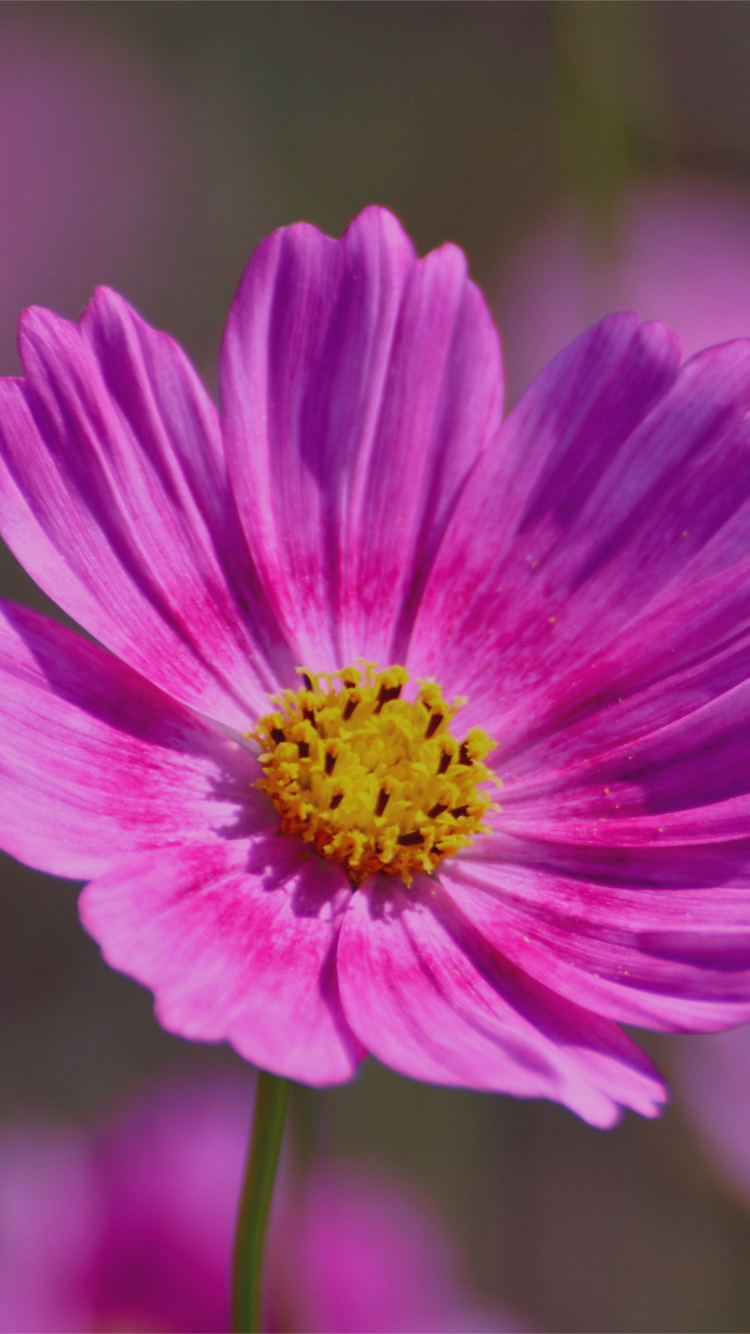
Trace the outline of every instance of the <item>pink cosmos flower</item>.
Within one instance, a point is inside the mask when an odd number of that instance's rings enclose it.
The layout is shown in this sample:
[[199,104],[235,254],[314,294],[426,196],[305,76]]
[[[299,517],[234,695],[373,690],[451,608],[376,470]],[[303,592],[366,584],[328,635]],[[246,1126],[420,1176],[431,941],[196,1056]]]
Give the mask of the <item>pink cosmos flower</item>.
[[0,398],[0,529],[29,573],[99,644],[17,606],[3,606],[1,644],[0,839],[12,854],[51,873],[89,880],[80,913],[110,963],[154,989],[160,1022],[189,1039],[226,1040],[256,1065],[318,1086],[350,1078],[366,1050],[413,1078],[560,1101],[597,1126],[612,1125],[621,1104],[652,1116],[665,1096],[661,1079],[618,1023],[681,1031],[721,1029],[750,1017],[750,776],[744,736],[750,709],[750,342],[713,347],[680,366],[679,342],[666,328],[626,314],[608,317],[553,360],[502,425],[498,335],[459,251],[448,245],[419,261],[393,216],[371,208],[336,242],[304,224],[278,231],[255,252],[230,313],[222,355],[222,418],[171,338],[151,330],[117,294],[100,289],[77,327],[39,309],[25,313],[20,332],[25,379],[5,381]]
[[[8,1128],[0,1136],[0,1331],[219,1331],[229,1329],[229,1276],[233,1226],[252,1104],[247,1087],[229,1079],[169,1083],[139,1097],[96,1136],[55,1125]],[[397,1182],[363,1169],[332,1164],[318,1168],[298,1194],[286,1188],[272,1228],[265,1328],[348,1334],[370,1331],[510,1330],[527,1327],[506,1313],[484,1309],[461,1287],[453,1245],[420,1197]]]

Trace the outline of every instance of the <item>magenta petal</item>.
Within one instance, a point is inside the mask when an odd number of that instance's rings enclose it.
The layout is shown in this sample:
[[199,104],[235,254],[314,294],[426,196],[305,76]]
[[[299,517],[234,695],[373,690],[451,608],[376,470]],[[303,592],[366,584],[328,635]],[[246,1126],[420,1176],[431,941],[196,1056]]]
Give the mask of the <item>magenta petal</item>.
[[423,583],[469,469],[501,423],[502,371],[497,335],[480,293],[467,278],[465,258],[454,246],[445,246],[419,261],[396,219],[383,209],[368,208],[336,242],[304,223],[278,231],[262,245],[250,262],[229,317],[222,358],[222,386],[230,470],[252,554],[282,622],[290,628],[301,660],[323,670],[364,655],[384,663],[402,660]]
[[[686,588],[681,577],[607,643],[593,651],[559,677],[557,689],[567,702],[564,718],[545,717],[539,725],[529,726],[516,754],[508,751],[499,760],[506,789],[503,805],[531,802],[544,785],[583,787],[586,782],[586,766],[596,756],[615,766],[623,747],[634,761],[635,752],[667,742],[675,759],[695,728],[695,739],[712,725],[715,737],[722,731],[718,721],[729,709],[738,724],[747,705],[744,684],[750,674],[750,559],[743,559],[730,567],[698,579]],[[702,781],[695,789],[702,806],[715,799]],[[597,814],[611,816],[616,808],[626,810],[619,795]],[[597,780],[599,797],[609,784],[599,773]],[[647,809],[648,800],[636,802],[635,809]]]
[[[742,419],[750,406],[750,341],[709,350],[683,367],[674,383],[674,351],[667,332],[654,325],[637,327],[629,316],[608,319],[562,354],[531,388],[506,423],[499,444],[485,455],[461,498],[428,585],[417,622],[410,661],[470,695],[467,721],[482,720],[499,738],[506,754],[515,754],[529,734],[568,717],[594,644],[598,651],[627,632],[628,625],[672,582],[683,579],[682,594],[706,567],[706,554],[750,494],[750,432]],[[736,523],[734,551],[723,560],[728,565],[745,552]],[[632,647],[632,656],[650,644],[640,637]]]
[[618,1120],[618,1103],[652,1117],[665,1097],[663,1085],[647,1059],[613,1023],[578,1007],[519,970],[479,934],[436,881],[421,877],[415,893],[396,889],[393,881],[375,880],[354,896],[343,925],[339,947],[339,974],[343,1007],[353,1029],[373,1054],[402,1073],[431,1082],[505,1092],[524,1097],[543,1097],[563,1103],[592,1124],[606,1127]]
[[750,906],[744,884],[750,871],[750,844],[639,850],[576,848],[505,838],[484,838],[467,853],[444,864],[441,875],[458,907],[488,942],[520,968],[575,1003],[615,1021],[669,1031],[708,1031],[750,1019]]
[[153,331],[120,297],[100,288],[77,327],[43,310],[32,309],[23,316],[20,344],[27,380],[0,383],[0,525],[4,537],[33,578],[78,622],[140,672],[177,697],[230,724],[242,727],[264,710],[266,692],[293,669],[281,632],[274,627],[250,563],[227,482],[216,412],[184,354],[168,335]]
[[[525,705],[511,701],[502,723],[508,750],[516,751],[550,727],[568,726],[576,715],[606,710],[651,684],[650,712],[656,720],[660,700],[662,723],[673,716],[672,676],[698,668],[706,685],[713,655],[731,650],[732,679],[728,661],[718,665],[716,689],[703,690],[703,700],[747,676],[750,665],[747,643],[750,624],[748,516],[750,512],[750,425],[746,418],[750,342],[707,351],[684,368],[674,388],[634,438],[633,447],[665,465],[644,490],[640,466],[611,479],[611,494],[601,491],[597,510],[587,513],[588,533],[568,534],[568,596],[559,608],[551,604],[561,591],[545,583],[552,618],[546,629],[554,638],[557,655],[554,665],[541,644],[539,657],[546,662],[547,680],[530,670]],[[592,634],[592,608],[596,608],[596,629]],[[702,701],[696,689],[691,706]]]
[[532,385],[505,423],[500,436],[482,458],[461,496],[429,578],[414,630],[408,665],[469,695],[469,713],[486,724],[503,716],[534,680],[536,653],[551,653],[549,616],[558,613],[557,600],[551,599],[548,584],[556,591],[557,563],[569,555],[563,536],[580,521],[591,497],[639,424],[666,392],[677,373],[680,352],[673,335],[659,325],[639,325],[635,315],[614,315],[603,321],[559,355]]
[[103,872],[130,852],[177,843],[210,842],[276,824],[277,816],[267,799],[253,786],[261,771],[257,759],[245,748],[157,689],[106,651],[37,613],[0,601],[0,845],[15,856],[47,872],[82,879]]
[[162,854],[132,858],[85,888],[80,900],[82,922],[99,943],[108,962],[155,991],[157,1017],[166,1028],[188,1038],[207,1041],[228,1040],[242,1056],[264,1069],[316,1086],[350,1079],[364,1053],[344,1018],[339,1001],[335,960],[341,916],[351,892],[341,867],[308,854],[300,841],[276,835],[261,835],[257,839],[167,850]]
[[503,795],[502,814],[493,817],[496,827],[507,832],[577,844],[624,846],[719,842],[747,836],[750,813],[750,783],[745,736],[750,720],[750,681],[745,681],[669,725],[654,729],[611,750],[593,751],[589,758],[573,764],[530,773],[514,782],[511,778]]

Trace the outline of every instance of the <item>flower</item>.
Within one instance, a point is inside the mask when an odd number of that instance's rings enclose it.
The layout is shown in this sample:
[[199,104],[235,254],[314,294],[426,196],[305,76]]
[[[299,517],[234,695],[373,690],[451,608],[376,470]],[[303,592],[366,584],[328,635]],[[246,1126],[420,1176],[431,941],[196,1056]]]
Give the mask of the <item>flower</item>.
[[335,242],[305,224],[279,230],[252,257],[231,310],[223,346],[221,422],[183,354],[111,291],[100,289],[77,327],[37,309],[22,317],[20,344],[26,377],[0,386],[0,529],[30,574],[99,644],[16,605],[3,606],[0,639],[0,840],[10,853],[50,873],[89,880],[80,915],[110,963],[154,990],[159,1021],[189,1039],[227,1041],[258,1066],[316,1086],[349,1079],[366,1051],[412,1078],[560,1101],[596,1126],[613,1125],[622,1105],[653,1116],[666,1095],[660,1077],[619,1023],[676,1031],[721,1029],[750,1017],[750,777],[744,732],[749,706],[750,342],[713,347],[680,366],[679,342],[665,327],[626,314],[608,317],[553,360],[501,426],[501,360],[495,328],[453,245],[418,260],[394,217],[371,207]]
[[379,1169],[328,1163],[316,1169],[296,1207],[283,1211],[271,1240],[272,1291],[281,1310],[289,1296],[296,1297],[293,1327],[305,1330],[349,1334],[443,1331],[491,1331],[495,1334],[530,1329],[530,1323],[516,1313],[484,1307],[461,1286],[454,1245],[419,1195]]
[[610,310],[637,310],[642,317],[663,319],[679,335],[685,354],[750,333],[750,202],[746,194],[699,180],[687,182],[667,180],[640,186],[626,194],[614,222],[613,233],[596,254],[588,242],[581,212],[572,207],[554,217],[512,256],[498,285],[495,305],[506,337],[509,380],[515,389],[522,390],[539,370],[577,335]]
[[[0,1143],[0,1331],[59,1331],[113,1330],[220,1331],[229,1328],[229,1279],[233,1225],[242,1173],[252,1101],[246,1082],[217,1077],[169,1082],[141,1094],[94,1133],[53,1124],[4,1128]],[[287,1184],[272,1227],[265,1327],[312,1332],[498,1330],[527,1328],[507,1313],[483,1309],[460,1285],[454,1247],[420,1196],[396,1180],[358,1165],[321,1164],[296,1193]]]

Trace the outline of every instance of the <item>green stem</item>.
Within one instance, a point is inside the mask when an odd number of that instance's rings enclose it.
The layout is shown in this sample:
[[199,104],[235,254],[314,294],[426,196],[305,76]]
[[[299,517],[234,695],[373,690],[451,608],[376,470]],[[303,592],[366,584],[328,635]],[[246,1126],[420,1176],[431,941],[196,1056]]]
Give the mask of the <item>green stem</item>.
[[233,1268],[233,1329],[236,1334],[258,1334],[260,1327],[260,1294],[261,1272],[266,1230],[285,1122],[291,1084],[289,1080],[261,1071],[258,1078],[252,1138],[236,1233]]

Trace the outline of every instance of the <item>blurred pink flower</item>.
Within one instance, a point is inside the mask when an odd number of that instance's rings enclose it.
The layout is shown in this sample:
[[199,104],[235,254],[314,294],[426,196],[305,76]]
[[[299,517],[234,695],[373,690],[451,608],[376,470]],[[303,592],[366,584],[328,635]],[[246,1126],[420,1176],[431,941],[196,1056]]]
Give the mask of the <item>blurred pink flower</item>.
[[[449,244],[420,260],[394,216],[371,207],[336,241],[304,223],[275,232],[252,256],[229,315],[222,356],[221,419],[177,344],[149,327],[116,293],[101,288],[76,327],[38,308],[21,320],[25,378],[0,385],[0,527],[25,569],[98,643],[16,605],[0,607],[0,840],[10,853],[50,873],[88,880],[80,914],[110,963],[154,989],[160,1021],[191,1040],[227,1040],[254,1065],[316,1086],[350,1079],[367,1050],[411,1078],[558,1100],[597,1126],[612,1126],[624,1106],[655,1116],[666,1095],[660,1076],[619,1023],[673,1031],[720,1029],[750,1018],[750,783],[743,739],[750,717],[750,340],[707,350],[683,366],[671,331],[628,315],[609,316],[556,357],[502,424],[502,370],[497,334],[460,251]],[[501,806],[485,807],[473,778],[499,780]],[[463,706],[460,742],[435,680]],[[385,670],[380,686],[356,681],[363,658]],[[282,802],[267,775],[289,786]]]
[[377,1330],[385,1334],[426,1334],[430,1331],[453,1332],[525,1330],[531,1328],[522,1318],[483,1306],[465,1291],[460,1279],[455,1249],[443,1228],[414,1191],[370,1168],[330,1166],[318,1170],[295,1206],[283,1212],[272,1241],[272,1261],[275,1273],[274,1291],[281,1311],[292,1297],[295,1328],[322,1334],[363,1334]]
[[511,256],[496,287],[494,305],[503,337],[506,368],[512,398],[516,398],[548,361],[584,330],[612,310],[634,310],[642,319],[660,319],[678,334],[686,357],[705,347],[750,335],[750,196],[701,181],[651,184],[633,191],[623,203],[607,255],[596,255],[586,240],[580,217],[572,207],[555,216]]
[[[52,1126],[6,1129],[0,1136],[0,1331],[36,1331],[222,1331],[228,1329],[228,1289],[233,1227],[239,1194],[251,1106],[248,1084],[224,1079],[193,1080],[164,1086],[137,1100],[96,1136]],[[298,1196],[284,1188],[272,1226],[265,1322],[268,1329],[342,1334],[526,1329],[525,1324],[478,1304],[461,1287],[453,1245],[422,1200],[408,1188],[366,1170],[330,1166],[315,1173]]]
[[7,374],[18,367],[16,347],[18,312],[32,302],[42,302],[64,313],[77,314],[103,275],[139,296],[160,283],[167,256],[179,232],[182,179],[186,166],[184,132],[175,95],[143,54],[87,30],[72,17],[61,25],[50,12],[45,23],[31,10],[13,6],[0,15],[0,369]]

